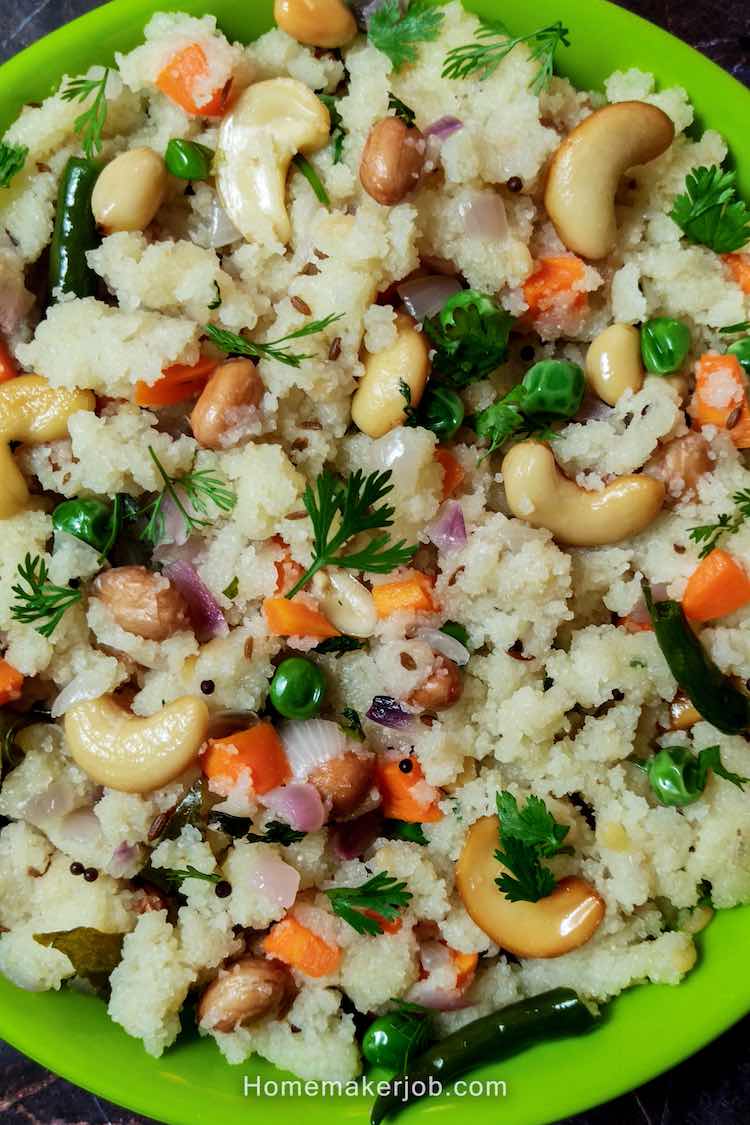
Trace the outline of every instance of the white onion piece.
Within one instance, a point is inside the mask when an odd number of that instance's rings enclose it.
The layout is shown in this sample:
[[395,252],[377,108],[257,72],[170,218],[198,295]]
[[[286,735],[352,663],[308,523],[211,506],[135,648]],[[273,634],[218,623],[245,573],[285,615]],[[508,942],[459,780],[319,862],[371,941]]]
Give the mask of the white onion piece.
[[287,909],[294,903],[300,883],[300,874],[276,855],[264,849],[255,859],[254,868],[247,881],[249,885],[269,899],[281,909]]
[[470,652],[460,641],[438,629],[423,628],[417,631],[417,636],[428,644],[435,652],[439,653],[460,666],[466,665],[470,658]]
[[264,794],[260,799],[267,809],[289,825],[294,830],[304,832],[316,832],[325,824],[326,814],[321,797],[315,786],[307,783],[292,783],[276,788]]
[[107,866],[107,873],[114,878],[130,878],[137,874],[140,864],[140,848],[136,845],[131,845],[125,840],[115,849],[112,858]]
[[101,685],[92,681],[90,671],[76,675],[58,695],[53,702],[51,708],[51,717],[57,718],[63,715],[74,705],[80,702],[87,701],[97,698],[101,695]]
[[444,943],[437,941],[426,941],[420,945],[420,959],[422,967],[429,975],[440,974],[440,983],[448,983],[455,984],[457,972],[448,948]]
[[213,197],[211,212],[209,223],[209,240],[211,248],[221,248],[242,239],[242,235],[223,208],[217,196]]
[[396,289],[412,318],[420,322],[439,313],[449,298],[461,291],[462,287],[458,279],[444,276],[431,276],[402,283]]
[[443,1011],[449,1011],[460,1010],[471,1006],[470,1002],[465,998],[465,994],[455,988],[440,988],[430,984],[429,978],[415,983],[406,995],[406,999],[411,1003],[415,1003],[432,1010]]
[[493,192],[475,192],[470,198],[461,202],[458,209],[467,236],[500,241],[504,241],[508,235],[508,222],[504,203],[501,197]]
[[101,826],[99,821],[92,809],[87,808],[72,812],[63,819],[56,834],[56,842],[63,838],[68,846],[75,845],[84,846],[93,844],[101,834]]
[[72,784],[64,778],[59,778],[54,781],[42,792],[31,798],[23,807],[23,819],[36,826],[49,819],[63,817],[70,813],[75,806],[76,797]]
[[[168,493],[164,498],[162,509],[162,513],[164,524],[164,533],[159,544],[174,544],[180,547],[187,542],[189,531],[184,517],[177,506],[172,495]],[[177,485],[175,489],[181,501],[192,515],[192,506],[182,490]]]
[[304,780],[321,765],[346,753],[350,748],[349,741],[339,726],[330,720],[311,719],[302,721],[291,721],[282,725],[279,732],[293,777],[299,781]]

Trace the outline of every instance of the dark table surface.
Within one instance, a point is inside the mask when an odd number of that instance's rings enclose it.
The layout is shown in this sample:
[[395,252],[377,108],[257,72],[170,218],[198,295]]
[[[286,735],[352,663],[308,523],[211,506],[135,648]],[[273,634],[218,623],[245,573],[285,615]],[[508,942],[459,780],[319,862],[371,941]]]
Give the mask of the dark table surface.
[[[750,1016],[689,1061],[623,1098],[571,1119],[559,1125],[747,1125],[750,1120],[750,1056],[747,1049],[750,1026]],[[0,1041],[0,1122],[4,1125],[137,1125],[146,1121],[68,1084],[22,1056]],[[646,17],[696,46],[750,86],[750,0],[629,0],[621,5]],[[26,0],[0,0],[0,60],[8,57],[61,24],[99,5],[91,0]]]

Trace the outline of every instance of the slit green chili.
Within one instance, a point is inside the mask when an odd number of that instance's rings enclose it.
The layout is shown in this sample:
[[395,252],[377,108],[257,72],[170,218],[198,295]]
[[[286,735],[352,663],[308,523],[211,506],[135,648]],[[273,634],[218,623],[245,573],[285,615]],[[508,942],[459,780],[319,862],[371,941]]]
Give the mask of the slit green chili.
[[86,253],[98,245],[98,236],[91,205],[92,195],[100,169],[99,165],[87,158],[71,157],[64,170],[60,183],[54,229],[50,252],[49,278],[50,282],[50,295],[54,300],[54,290],[81,298],[96,295],[97,276],[87,263]]
[[371,1113],[371,1125],[378,1125],[388,1114],[394,1114],[406,1105],[438,1089],[443,1089],[451,1082],[479,1064],[505,1058],[525,1047],[543,1040],[587,1032],[599,1019],[572,989],[558,988],[532,998],[528,998],[468,1024],[431,1047],[413,1061],[405,1073],[392,1081],[389,1093],[377,1097]]
[[680,604],[671,600],[654,602],[649,584],[643,583],[643,592],[658,644],[676,681],[703,718],[723,733],[734,734],[746,728],[750,719],[749,701],[715,665],[690,627]]

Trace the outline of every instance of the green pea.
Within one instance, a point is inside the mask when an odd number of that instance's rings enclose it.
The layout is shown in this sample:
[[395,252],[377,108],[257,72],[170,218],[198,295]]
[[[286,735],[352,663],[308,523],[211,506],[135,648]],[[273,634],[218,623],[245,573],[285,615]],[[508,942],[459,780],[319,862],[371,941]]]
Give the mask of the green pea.
[[745,371],[750,375],[750,336],[746,336],[730,345],[727,353],[734,354]]
[[520,407],[524,414],[531,415],[544,414],[559,417],[571,417],[577,413],[582,402],[585,386],[584,374],[580,366],[572,362],[556,360],[544,360],[535,364],[528,370],[521,383],[522,394],[519,400]]
[[197,181],[206,179],[210,177],[214,152],[209,148],[196,142],[182,139],[173,139],[168,142],[165,154],[165,163],[168,171],[173,175],[181,179]]
[[468,648],[469,635],[467,629],[460,623],[453,621],[447,621],[441,627],[440,631],[455,639]]
[[691,341],[688,326],[675,318],[659,317],[648,321],[641,327],[641,352],[644,365],[647,371],[653,374],[665,375],[675,372],[682,366],[689,350]]
[[112,525],[113,513],[111,505],[97,499],[73,499],[62,502],[54,511],[52,517],[54,531],[65,532],[85,542],[102,553],[112,539]]
[[465,412],[463,402],[457,393],[445,387],[437,387],[426,394],[422,407],[423,423],[425,427],[433,432],[442,440],[449,440],[453,438],[463,423]]
[[652,790],[657,799],[662,805],[680,807],[692,804],[700,799],[706,783],[706,768],[688,749],[679,747],[661,749],[646,765],[646,769]]
[[365,1059],[373,1065],[401,1072],[410,1058],[421,1053],[432,1038],[431,1022],[422,1010],[412,1011],[405,1007],[401,1010],[394,1011],[376,1019],[365,1032],[362,1043],[362,1051]]
[[318,714],[321,708],[326,689],[325,677],[319,667],[311,661],[302,657],[293,657],[285,660],[278,666],[271,682],[270,696],[273,707],[287,719],[308,719]]

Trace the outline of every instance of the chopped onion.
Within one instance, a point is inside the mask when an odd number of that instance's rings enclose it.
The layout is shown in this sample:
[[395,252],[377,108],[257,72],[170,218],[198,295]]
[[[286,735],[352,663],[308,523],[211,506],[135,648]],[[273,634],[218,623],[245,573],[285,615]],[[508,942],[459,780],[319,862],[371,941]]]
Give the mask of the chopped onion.
[[410,726],[414,720],[416,712],[394,698],[387,696],[375,696],[366,714],[367,718],[380,725],[394,729],[404,729]]
[[[189,535],[189,531],[185,519],[179,509],[172,495],[168,493],[164,499],[162,507],[162,514],[164,522],[164,533],[159,543],[182,545],[186,543]],[[181,501],[184,505],[188,498],[180,491],[179,486],[175,486]],[[190,511],[190,505],[187,510]]]
[[218,197],[215,195],[212,201],[211,213],[209,221],[209,243],[212,248],[221,248],[242,239],[242,234],[231,220],[219,201]]
[[444,276],[429,276],[402,283],[396,289],[411,316],[418,321],[434,316],[441,311],[447,300],[463,289],[458,279]]
[[115,850],[111,860],[107,866],[107,873],[115,878],[130,878],[136,874],[140,865],[140,848],[123,841]]
[[417,636],[428,644],[435,652],[439,653],[460,666],[467,664],[470,658],[470,652],[459,640],[438,629],[423,628],[417,631]]
[[335,855],[342,860],[349,860],[361,857],[364,853],[374,842],[382,832],[383,816],[380,810],[376,809],[370,811],[363,815],[337,825],[332,834],[331,841]]
[[80,702],[87,701],[97,698],[101,695],[101,685],[93,680],[89,671],[77,674],[56,697],[51,706],[51,717],[57,718],[65,714],[71,707]]
[[287,909],[294,903],[300,883],[300,875],[294,868],[269,851],[257,849],[259,854],[254,858],[254,868],[247,880],[248,884],[283,909]]
[[430,1009],[440,1011],[449,1011],[460,1010],[471,1006],[470,1002],[466,999],[464,993],[456,988],[441,988],[430,984],[429,978],[415,983],[406,995],[406,999],[411,1003],[415,1003]]
[[22,808],[23,819],[38,827],[46,820],[66,816],[75,806],[76,797],[74,788],[70,782],[64,778],[59,778],[49,784],[44,791],[33,796]]
[[428,527],[427,532],[429,539],[440,551],[449,552],[462,548],[467,542],[467,536],[463,512],[460,504],[456,501],[447,501],[441,508],[435,521]]
[[205,585],[192,565],[183,561],[176,561],[165,568],[165,573],[187,603],[189,616],[198,641],[202,643],[215,637],[228,635],[228,627],[222,611],[217,601]]
[[464,123],[459,119],[453,116],[447,115],[437,120],[423,130],[424,137],[433,137],[439,141],[443,141],[464,127]]
[[313,771],[327,762],[344,754],[351,748],[349,741],[339,725],[329,720],[312,719],[300,721],[289,721],[280,728],[279,732],[293,777],[299,781],[305,780]]
[[94,811],[90,807],[69,813],[62,821],[56,834],[56,843],[59,848],[61,838],[65,845],[64,850],[74,846],[83,847],[94,844],[101,836],[101,825]]
[[326,814],[320,794],[313,784],[293,782],[287,785],[276,788],[264,794],[261,799],[266,808],[297,831],[310,832],[318,831],[326,821]]
[[[651,620],[644,597],[639,597],[635,604],[627,616],[632,623],[640,625],[646,625],[650,624]],[[660,602],[667,599],[667,584],[663,583],[658,583],[651,586],[651,594],[654,602]]]
[[504,203],[501,197],[494,192],[476,192],[468,199],[461,202],[458,209],[467,236],[500,241],[504,241],[508,234],[508,222]]

